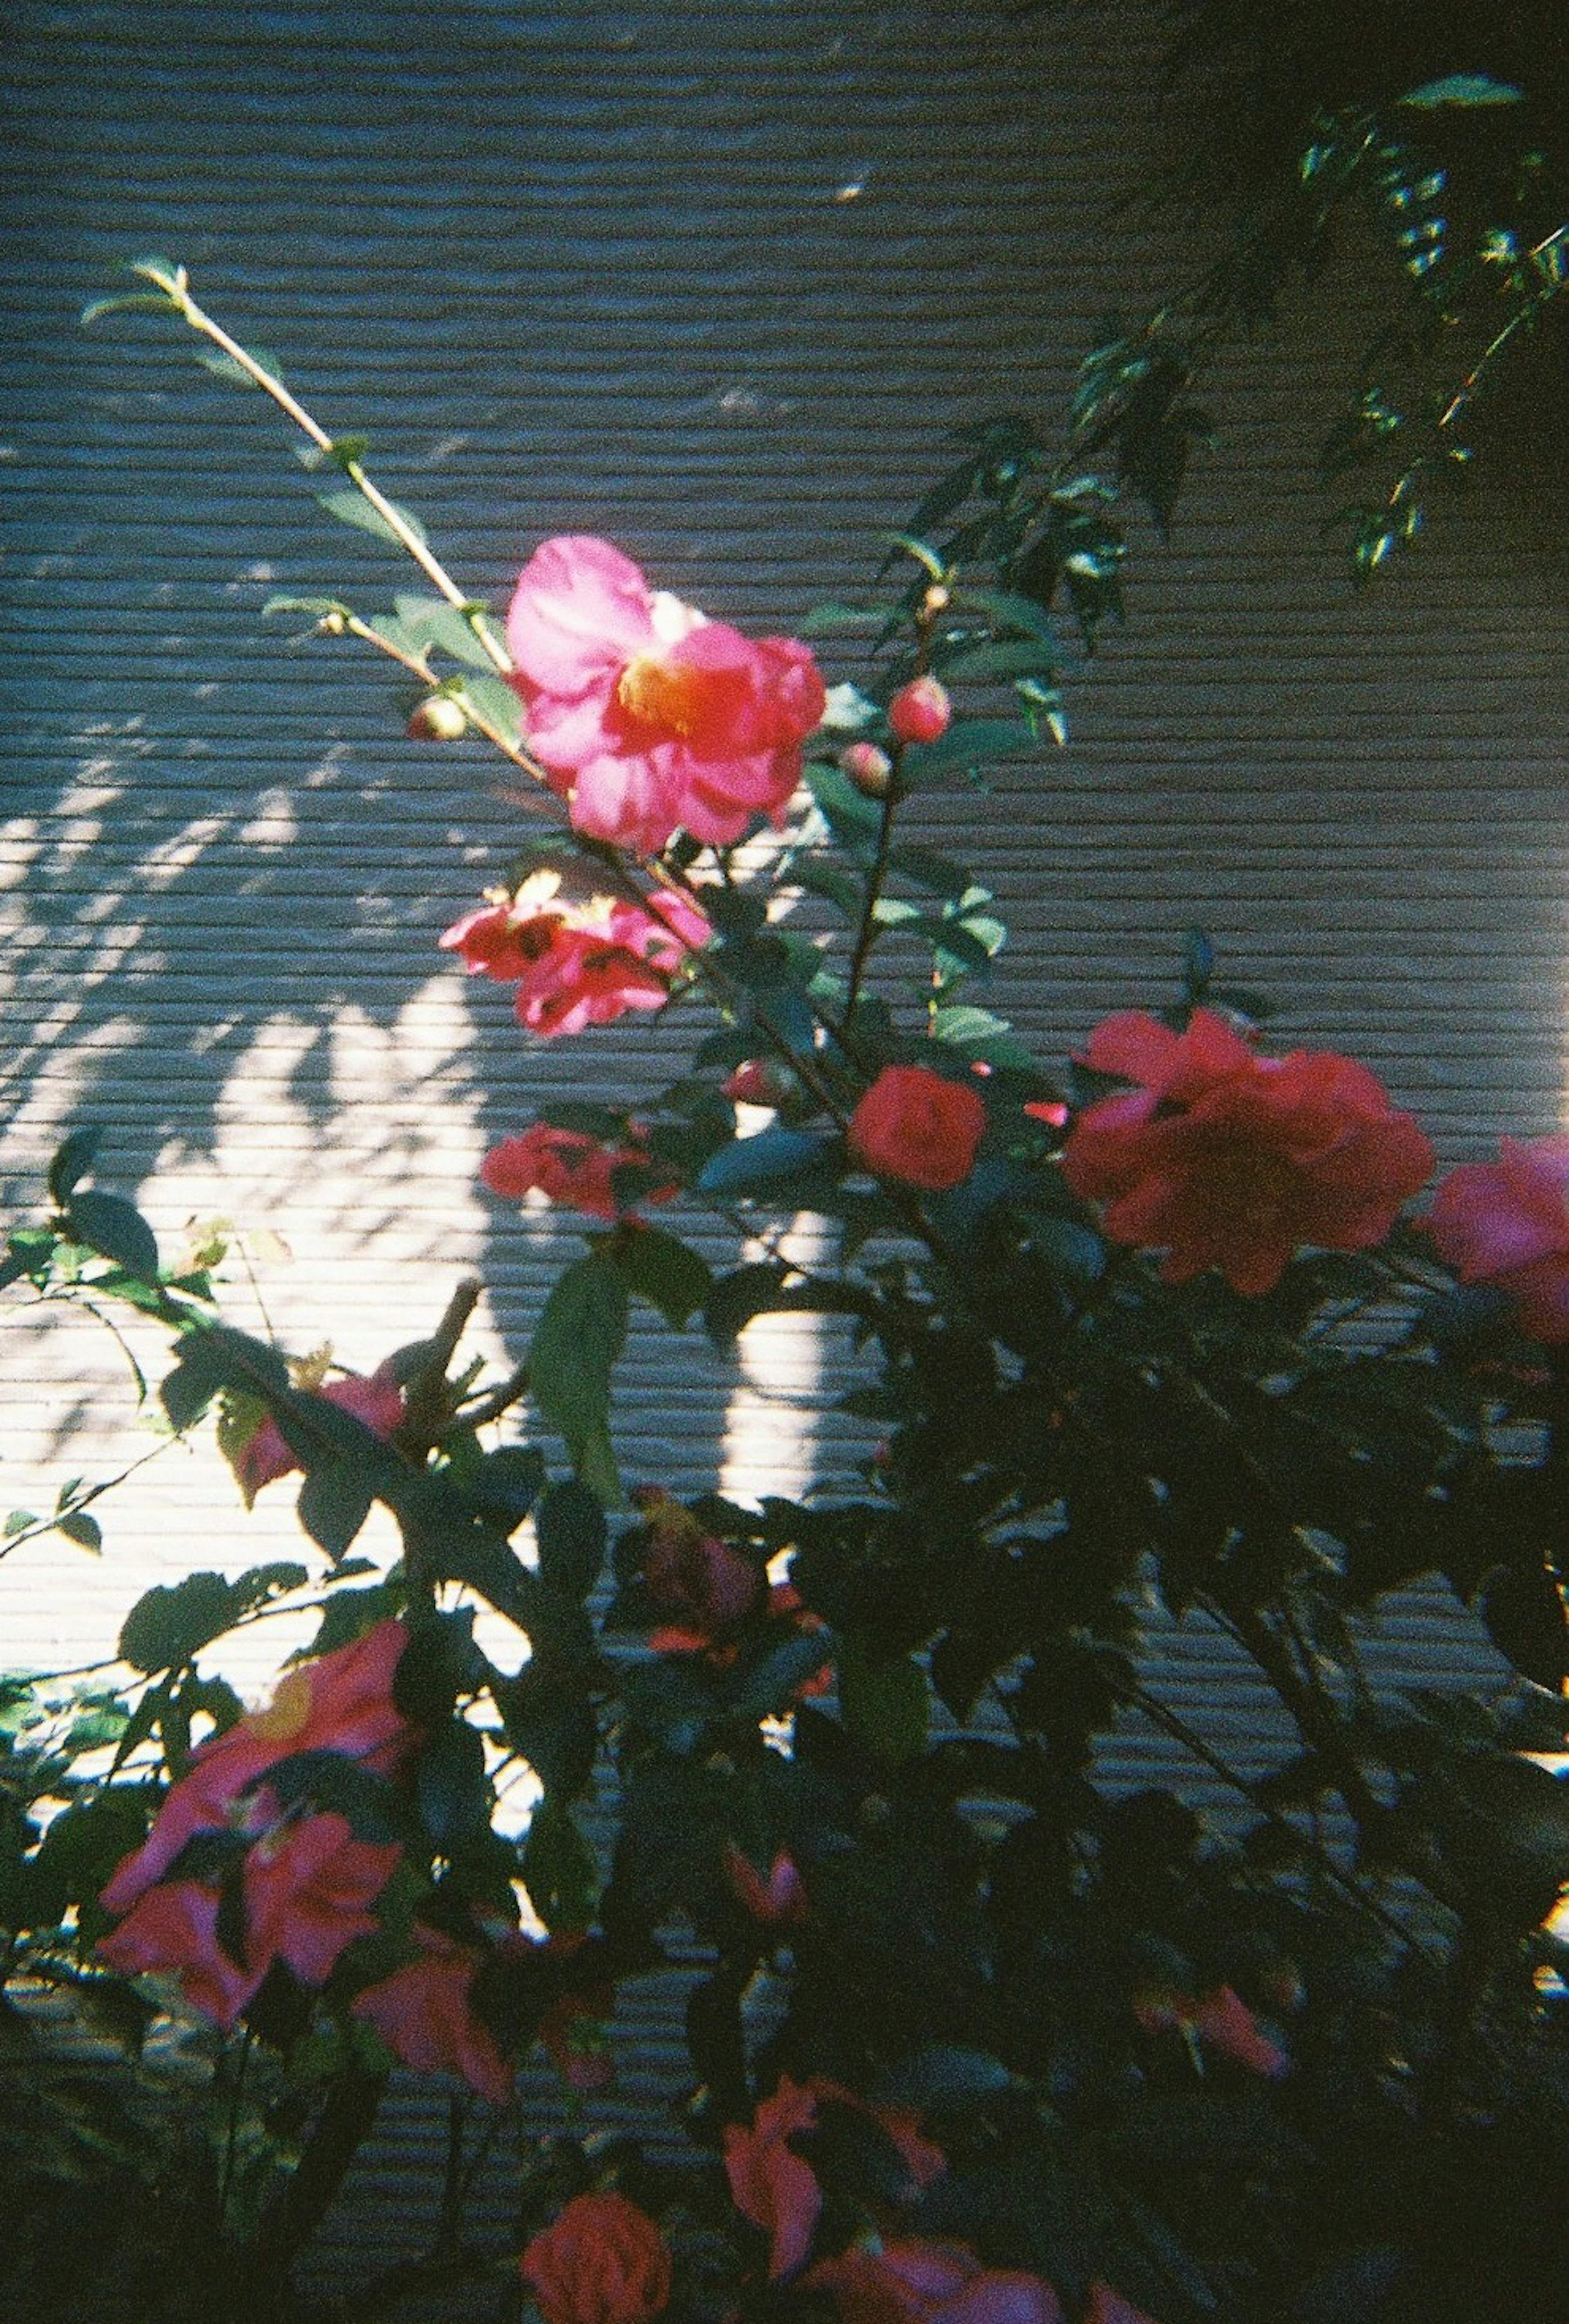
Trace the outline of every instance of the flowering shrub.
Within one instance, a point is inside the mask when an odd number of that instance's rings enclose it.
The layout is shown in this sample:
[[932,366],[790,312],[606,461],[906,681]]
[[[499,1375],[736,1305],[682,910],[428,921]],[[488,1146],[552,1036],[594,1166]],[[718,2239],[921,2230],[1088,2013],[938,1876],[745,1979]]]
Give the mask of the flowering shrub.
[[[138,293],[215,342],[290,414],[440,592],[371,622],[336,598],[306,602],[317,628],[387,655],[448,711],[424,737],[486,744],[561,813],[562,877],[495,890],[441,939],[469,970],[516,986],[520,1037],[557,1038],[697,992],[707,1013],[686,1074],[641,1112],[578,1098],[492,1148],[484,1185],[573,1206],[593,1223],[533,1320],[526,1362],[491,1382],[460,1351],[478,1286],[367,1377],[335,1379],[224,1322],[211,1266],[170,1271],[135,1206],[92,1185],[89,1134],[55,1157],[46,1221],[13,1234],[0,1279],[14,1299],[130,1305],[170,1334],[161,1408],[177,1436],[216,1421],[245,1489],[295,1470],[307,1563],[191,1574],[132,1609],[116,1685],[5,1682],[0,1732],[0,1914],[10,1986],[142,2034],[198,2021],[216,2047],[211,2135],[187,2175],[206,2245],[240,2254],[225,2315],[309,2316],[290,2274],[398,2067],[442,2079],[454,2105],[436,2270],[517,2284],[547,2324],[1490,2324],[1554,2312],[1567,2270],[1565,1950],[1555,1914],[1569,1868],[1564,1744],[1569,1370],[1560,1347],[1563,1141],[1520,1144],[1446,1179],[1425,1221],[1401,1218],[1431,1175],[1427,1139],[1359,1063],[1312,1049],[1271,1055],[1194,937],[1168,1015],[1112,1015],[1059,1082],[982,997],[1005,929],[989,891],[900,820],[925,785],[1028,748],[1060,719],[1050,610],[1082,576],[1083,477],[1064,478],[1051,530],[1009,533],[1011,435],[980,437],[962,488],[996,503],[996,524],[930,540],[958,500],[942,486],[904,543],[913,572],[872,615],[841,739],[804,646],[741,636],[653,593],[621,551],[580,537],[534,552],[500,634],[362,467],[196,304],[181,272],[145,261]],[[844,1326],[834,1392],[876,1441],[855,1476],[757,1508],[619,1478],[612,1376],[633,1300],[727,1348],[756,1315],[809,1313]],[[1515,1675],[1475,1700],[1377,1689],[1361,1661],[1367,1622],[1411,1581],[1447,1591]],[[647,2137],[607,2135],[626,2000],[676,1972],[686,1980],[684,2147],[662,2102]],[[512,2248],[464,2246],[462,2199],[491,2135],[464,2108],[513,2109],[519,2066],[542,2057],[564,2085],[564,2128],[518,2139]],[[1275,1712],[1247,1748],[1203,1698],[1164,1683],[1151,1634],[1161,1618],[1224,1637]],[[247,1711],[202,1662],[215,1641],[279,1606],[316,1608],[319,1629],[266,1707]],[[1133,1788],[1106,1745],[1153,1729],[1197,1779]],[[794,1262],[773,1229],[809,1210],[840,1236],[833,1264]],[[90,1489],[70,1488],[52,1517],[13,1524],[13,1551],[47,1525],[96,1546]],[[528,1638],[521,1663],[493,1662],[474,1618],[487,1606]],[[359,1546],[373,1504],[397,1526],[395,1561]],[[358,2291],[356,2316],[391,2312],[407,2276]],[[783,829],[779,850],[730,851],[757,820]],[[241,2127],[265,2162],[240,2209]],[[592,901],[564,901],[574,856],[591,866]],[[521,1773],[533,1804],[503,1820],[500,1790]]]

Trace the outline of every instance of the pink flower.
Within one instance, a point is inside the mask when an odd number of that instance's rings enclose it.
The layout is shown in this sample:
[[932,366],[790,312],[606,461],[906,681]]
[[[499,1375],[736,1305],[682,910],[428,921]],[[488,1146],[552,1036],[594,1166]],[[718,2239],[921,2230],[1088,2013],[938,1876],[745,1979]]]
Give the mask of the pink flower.
[[988,2269],[965,2246],[911,2239],[885,2242],[878,2252],[858,2246],[814,2266],[805,2280],[808,2288],[822,2290],[833,2300],[844,2324],[1062,2324],[1063,2311],[1052,2288],[1042,2277],[1023,2272]]
[[358,1936],[375,1933],[381,1923],[368,1908],[378,1898],[402,1857],[399,1845],[358,1841],[344,1816],[329,1811],[282,1824],[258,1840],[247,1856],[244,1873],[245,1952],[248,1964],[262,1972],[280,1958],[304,1986],[323,1986],[344,1950]]
[[644,1514],[644,1524],[631,1538],[638,1543],[639,1569],[648,1600],[657,1612],[708,1639],[737,1628],[759,1608],[768,1590],[766,1577],[758,1564],[706,1530],[700,1519],[660,1487],[641,1487],[632,1496]]
[[610,1022],[630,1010],[656,1010],[667,1001],[674,975],[711,933],[706,918],[684,896],[663,890],[650,899],[648,909],[627,901],[600,898],[584,906],[554,902],[559,877],[549,872],[535,875],[511,898],[497,898],[447,928],[439,944],[460,954],[470,972],[516,984],[515,1014],[528,1029],[546,1038],[578,1032],[587,1025]]
[[[403,1391],[387,1364],[367,1378],[352,1375],[327,1381],[314,1392],[359,1420],[376,1435],[385,1440],[395,1434],[404,1416]],[[241,1450],[229,1455],[248,1508],[263,1485],[302,1469],[303,1463],[289,1448],[274,1418],[265,1415]]]
[[807,2258],[823,2200],[814,2171],[789,2141],[814,2128],[821,2103],[838,2104],[867,2113],[882,2126],[899,2151],[914,2188],[924,2189],[946,2166],[942,2151],[920,2134],[916,2116],[910,2109],[868,2107],[849,2089],[827,2078],[815,2076],[800,2085],[785,2075],[771,2097],[757,2104],[751,2126],[727,2125],[724,2135],[724,2163],[733,2200],[743,2217],[771,2236],[770,2279],[776,2282],[798,2273]]
[[1554,1345],[1569,1340],[1569,1136],[1558,1134],[1525,1141],[1503,1138],[1497,1164],[1466,1164],[1454,1168],[1441,1183],[1424,1222],[1443,1256],[1464,1281],[1494,1284],[1512,1299],[1518,1325],[1530,1337]]
[[848,1143],[851,1159],[878,1176],[931,1191],[947,1191],[959,1185],[969,1173],[986,1123],[985,1105],[976,1091],[918,1065],[885,1066],[855,1108],[849,1125]]
[[156,1886],[142,1895],[119,1925],[98,1941],[95,1952],[110,1968],[126,1975],[146,1972],[178,1972],[183,1995],[191,2006],[226,2030],[232,2027],[262,1983],[262,1971],[234,1961],[218,1940],[216,1928],[220,1895],[216,1885],[183,1880]]
[[803,1925],[808,1915],[808,1904],[804,1883],[793,1856],[782,1849],[775,1852],[766,1876],[760,1873],[751,1860],[732,1841],[726,1844],[721,1859],[726,1879],[745,1910],[764,1927],[781,1928]]
[[353,1997],[352,2013],[372,2024],[391,2054],[418,2072],[455,2072],[494,2105],[505,2105],[512,2097],[515,2075],[488,2028],[471,2008],[472,1989],[482,1956],[427,1928],[417,1926],[414,1934],[418,1951],[414,1960]]
[[788,2144],[791,2136],[815,2127],[820,2093],[814,2085],[799,2085],[784,2075],[771,2097],[758,2103],[751,2126],[727,2125],[724,2134],[724,2162],[732,2198],[742,2217],[771,2236],[770,2277],[775,2282],[793,2275],[805,2264],[821,2206],[821,2191],[812,2166]]
[[622,2195],[609,2191],[580,2195],[566,2203],[552,2225],[531,2238],[519,2261],[519,2270],[547,2324],[645,2324],[669,2301],[672,2284],[671,2258],[656,2222]]
[[1419,1190],[1433,1167],[1430,1143],[1410,1115],[1396,1111],[1373,1075],[1336,1054],[1298,1051],[1280,1059],[1263,1057],[1213,1012],[1198,1009],[1181,1035],[1139,1011],[1113,1017],[1096,1029],[1085,1056],[1089,1066],[1139,1084],[1136,1093],[1104,1099],[1079,1115],[1063,1153],[1062,1174],[1078,1194],[1106,1203],[1106,1230],[1117,1240],[1142,1249],[1165,1249],[1164,1278],[1179,1282],[1216,1265],[1243,1295],[1270,1291],[1299,1246],[1359,1250],[1384,1239],[1401,1204]]
[[270,1703],[197,1748],[190,1772],[167,1794],[146,1841],[120,1862],[101,1896],[107,1910],[122,1914],[161,1878],[190,1840],[201,1832],[261,1829],[267,1820],[265,1804],[247,1798],[266,1771],[286,1757],[317,1749],[337,1750],[379,1774],[393,1774],[412,1750],[417,1734],[392,1701],[393,1679],[408,1637],[401,1621],[389,1618],[346,1646],[294,1667],[282,1677]]
[[934,676],[923,675],[913,679],[894,696],[888,707],[889,727],[900,743],[928,743],[939,738],[949,727],[952,717],[951,702],[945,688]]
[[547,540],[536,551],[518,579],[506,623],[516,687],[526,706],[529,744],[581,831],[645,853],[656,853],[678,826],[710,844],[736,840],[759,814],[778,820],[800,775],[801,743],[818,724],[825,704],[822,682],[808,649],[784,638],[753,641],[647,586],[638,568],[611,544],[590,536]]
[[1166,1989],[1143,1995],[1135,1999],[1134,2014],[1146,2031],[1179,2030],[1189,2040],[1196,2037],[1252,2072],[1274,2080],[1289,2073],[1290,2062],[1285,2052],[1262,2034],[1252,2014],[1228,1985],[1200,1998]]
[[[502,1141],[487,1154],[480,1170],[481,1182],[493,1194],[516,1199],[537,1188],[552,1201],[567,1204],[589,1214],[612,1222],[624,1213],[612,1183],[616,1169],[647,1162],[647,1152],[639,1141],[608,1148],[591,1137],[545,1122],[536,1122],[528,1130]],[[668,1201],[678,1191],[674,1184],[652,1185],[638,1198],[649,1204]]]

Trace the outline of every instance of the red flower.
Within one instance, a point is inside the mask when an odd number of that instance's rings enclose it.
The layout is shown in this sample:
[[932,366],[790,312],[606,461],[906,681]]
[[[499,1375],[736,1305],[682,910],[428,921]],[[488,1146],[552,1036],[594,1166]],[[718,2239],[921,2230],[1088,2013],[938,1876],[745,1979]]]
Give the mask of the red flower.
[[811,2164],[788,2144],[793,2135],[812,2130],[817,2120],[819,2089],[814,2085],[799,2085],[784,2075],[772,2096],[758,2104],[750,2127],[729,2124],[724,2132],[724,2161],[732,2198],[743,2217],[771,2236],[770,2276],[775,2282],[796,2273],[807,2260],[821,2205],[821,2190]]
[[1559,1133],[1528,1141],[1502,1139],[1498,1163],[1460,1165],[1441,1182],[1425,1223],[1443,1256],[1464,1281],[1493,1284],[1510,1296],[1519,1325],[1529,1337],[1552,1344],[1569,1341],[1569,1137]]
[[471,2008],[472,1987],[483,1960],[482,1955],[436,1932],[417,1925],[414,1933],[418,1955],[404,1967],[354,1996],[352,2013],[372,2024],[392,2055],[418,2072],[455,2072],[491,2103],[504,2106],[512,2097],[515,2075],[488,2028]]
[[335,1750],[381,1774],[392,1774],[415,1745],[416,1733],[392,1701],[393,1677],[408,1637],[401,1622],[390,1618],[346,1646],[290,1669],[280,1681],[270,1703],[197,1748],[189,1774],[170,1787],[144,1844],[123,1859],[104,1890],[101,1902],[113,1913],[123,1914],[164,1876],[190,1840],[201,1832],[248,1830],[258,1836],[268,1821],[265,1803],[248,1796],[269,1768],[286,1757],[317,1749]]
[[[518,1199],[536,1188],[552,1201],[567,1204],[591,1215],[611,1221],[624,1214],[612,1183],[615,1170],[647,1162],[647,1150],[639,1140],[608,1148],[589,1136],[540,1121],[523,1133],[502,1141],[487,1154],[480,1170],[481,1182],[494,1194]],[[638,1199],[656,1204],[672,1199],[678,1188],[673,1184],[651,1185]]]
[[1146,2031],[1179,2030],[1187,2039],[1198,2039],[1247,2070],[1274,2080],[1290,2071],[1287,2054],[1262,2034],[1252,2014],[1228,1985],[1201,1997],[1164,1990],[1142,1995],[1134,2002],[1134,2014]]
[[1041,2276],[1022,2272],[988,2269],[965,2246],[912,2239],[885,2242],[877,2252],[858,2246],[814,2266],[805,2280],[808,2287],[823,2291],[833,2300],[844,2324],[1062,2324],[1063,2312],[1052,2287]]
[[986,1121],[984,1102],[975,1091],[920,1065],[886,1065],[857,1105],[849,1124],[848,1145],[852,1159],[876,1175],[931,1191],[947,1191],[959,1185],[969,1173]]
[[704,1644],[743,1623],[762,1603],[768,1585],[759,1565],[708,1532],[700,1519],[660,1487],[637,1488],[633,1498],[645,1514],[639,1545],[639,1568],[649,1602],[656,1610],[683,1630],[700,1637]]
[[343,1951],[355,1937],[375,1932],[381,1924],[368,1908],[380,1895],[402,1856],[399,1844],[357,1841],[345,1818],[330,1810],[280,1825],[251,1848],[244,1870],[245,1950],[247,1962],[263,1974],[274,1959],[281,1959],[303,1985],[323,1986]]
[[734,1842],[727,1842],[721,1860],[726,1878],[740,1904],[754,1919],[766,1927],[780,1928],[800,1926],[809,1914],[806,1891],[798,1866],[787,1850],[776,1850],[766,1876],[763,1875]]
[[158,1885],[141,1895],[119,1925],[97,1941],[96,1957],[121,1974],[178,1971],[184,1997],[195,2008],[226,2030],[232,2027],[262,1983],[262,1972],[234,1962],[217,1939],[216,1926],[220,1895],[215,1885],[182,1880]]
[[1430,1143],[1410,1115],[1396,1111],[1374,1076],[1336,1054],[1298,1051],[1280,1059],[1262,1057],[1217,1016],[1199,1009],[1180,1035],[1138,1011],[1114,1017],[1096,1028],[1085,1055],[1089,1066],[1140,1084],[1136,1093],[1107,1098],[1086,1110],[1069,1133],[1062,1173],[1077,1193],[1106,1203],[1106,1227],[1116,1240],[1144,1249],[1165,1249],[1164,1278],[1179,1282],[1216,1265],[1243,1295],[1271,1290],[1298,1246],[1358,1250],[1383,1240],[1401,1204],[1419,1190],[1433,1167]]
[[518,2266],[547,2324],[642,2324],[663,2310],[670,2298],[672,2276],[670,2255],[656,2222],[620,2194],[610,2191],[581,2195],[567,2202],[554,2222],[529,2240]]
[[821,2103],[842,2105],[871,2115],[895,2144],[915,2188],[923,2189],[946,2167],[942,2151],[919,2133],[916,2117],[910,2109],[868,2107],[849,2090],[825,2077],[812,2076],[803,2085],[784,2075],[772,2096],[757,2104],[751,2126],[729,2124],[723,2134],[725,2167],[733,2200],[741,2215],[771,2236],[770,2279],[776,2282],[797,2273],[807,2258],[823,2200],[814,2171],[789,2142],[815,2126]]
[[[404,1416],[404,1393],[387,1364],[367,1378],[352,1375],[326,1381],[314,1392],[359,1420],[376,1435],[385,1441],[396,1433]],[[242,1448],[229,1455],[248,1508],[263,1485],[303,1468],[302,1462],[289,1448],[271,1414],[264,1416]]]
[[934,676],[924,675],[913,679],[894,696],[887,710],[890,727],[896,739],[903,743],[928,743],[940,737],[951,722],[951,702],[945,688]]
[[753,641],[662,593],[651,593],[637,567],[608,541],[580,536],[552,539],[535,551],[517,585],[506,623],[516,687],[526,706],[529,744],[580,830],[645,853],[656,853],[678,826],[710,844],[736,840],[759,814],[777,820],[799,778],[802,742],[819,723],[826,696],[809,650],[794,641],[774,638]]
[[664,890],[650,899],[650,908],[603,897],[583,906],[554,903],[559,875],[547,872],[534,875],[512,898],[500,896],[450,927],[440,939],[441,947],[457,951],[471,972],[516,984],[515,1014],[528,1028],[546,1038],[577,1032],[589,1024],[609,1023],[629,1010],[657,1010],[669,998],[672,981],[692,950],[701,947],[710,934],[707,920],[684,896]]

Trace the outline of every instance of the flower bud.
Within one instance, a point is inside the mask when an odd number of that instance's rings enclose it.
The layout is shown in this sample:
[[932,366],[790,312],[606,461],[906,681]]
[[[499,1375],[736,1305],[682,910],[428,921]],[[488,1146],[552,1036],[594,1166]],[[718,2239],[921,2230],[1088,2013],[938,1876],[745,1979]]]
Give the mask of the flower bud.
[[952,715],[949,696],[938,678],[925,674],[912,680],[894,696],[888,710],[889,725],[897,740],[904,743],[928,743],[936,740],[948,729]]
[[840,770],[858,790],[867,798],[879,799],[887,797],[892,773],[892,762],[886,752],[875,743],[864,741],[851,743],[840,754],[839,762]]
[[455,740],[466,731],[467,720],[461,706],[449,696],[435,695],[427,697],[417,706],[408,721],[407,731],[411,739],[444,742]]
[[321,615],[315,626],[318,632],[332,635],[341,635],[345,632],[347,625],[344,612],[333,606]]

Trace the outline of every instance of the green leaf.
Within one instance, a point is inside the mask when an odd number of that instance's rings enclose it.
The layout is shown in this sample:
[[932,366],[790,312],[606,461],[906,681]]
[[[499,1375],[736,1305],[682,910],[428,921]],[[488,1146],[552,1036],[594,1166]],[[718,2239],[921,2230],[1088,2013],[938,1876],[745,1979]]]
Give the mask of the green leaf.
[[[216,375],[247,389],[262,392],[261,384],[237,360],[220,349],[200,348],[195,351],[195,360]],[[245,351],[280,384],[284,376],[278,358],[270,350],[256,346]]]
[[54,1530],[65,1538],[93,1554],[100,1554],[102,1546],[102,1530],[96,1520],[87,1510],[70,1510],[56,1519]]
[[35,1513],[17,1508],[8,1514],[0,1528],[0,1537],[9,1541],[40,1523]]
[[607,1536],[604,1510],[598,1498],[575,1480],[553,1484],[543,1496],[535,1517],[540,1573],[553,1586],[579,1600],[586,1597],[598,1579],[603,1563]]
[[1014,1035],[1006,1021],[990,1011],[970,1004],[952,1004],[937,1010],[931,1024],[934,1038],[971,1060],[977,1059],[996,1065],[1014,1065],[1028,1070],[1034,1065],[1029,1048]]
[[82,310],[79,319],[81,327],[87,327],[106,315],[127,311],[154,312],[163,314],[179,311],[177,302],[166,294],[156,292],[133,292],[109,296],[92,302]]
[[775,1126],[746,1139],[733,1141],[710,1158],[697,1176],[701,1192],[727,1197],[775,1188],[827,1161],[838,1142],[830,1133],[795,1130]]
[[1509,106],[1521,102],[1524,95],[1519,88],[1482,75],[1457,74],[1433,80],[1404,95],[1396,102],[1408,108],[1434,111],[1447,106],[1468,108]]
[[100,1127],[85,1127],[70,1133],[57,1149],[50,1164],[47,1181],[50,1196],[56,1207],[65,1209],[77,1185],[88,1170],[102,1142],[104,1132]]
[[336,614],[347,619],[353,613],[353,608],[339,599],[317,596],[299,596],[289,595],[274,595],[266,600],[261,610],[264,618],[281,613],[293,612],[307,613],[317,619],[327,614]]
[[[404,547],[398,534],[381,513],[353,484],[317,491],[313,496],[328,513],[345,523],[400,548]],[[425,541],[424,530],[409,512],[390,503],[416,540]]]
[[593,1850],[568,1810],[546,1801],[536,1811],[523,1850],[521,1870],[530,1901],[550,1931],[587,1930],[596,1917],[601,1890],[599,1866]]
[[803,638],[844,632],[868,634],[878,632],[885,625],[888,617],[884,610],[874,607],[858,607],[830,601],[810,609],[795,624],[795,635]]
[[921,1753],[926,1742],[929,1707],[928,1680],[924,1670],[910,1657],[879,1655],[857,1637],[841,1637],[838,1650],[839,1692],[841,1718],[848,1732],[885,1763],[895,1766]]
[[445,1855],[488,1826],[491,1803],[482,1742],[478,1732],[461,1719],[450,1718],[427,1739],[421,1750],[416,1777],[416,1804],[423,1826],[438,1852]]
[[353,1458],[332,1455],[310,1460],[297,1500],[297,1513],[303,1529],[335,1563],[345,1554],[364,1525],[376,1497],[375,1482]]
[[932,2042],[910,2053],[880,2075],[869,2098],[874,2106],[911,2107],[923,2112],[976,2106],[1001,2096],[1012,2087],[1013,2078],[1006,2065],[988,2052],[966,2045]]
[[[399,622],[424,645],[434,645],[471,669],[494,676],[494,665],[475,634],[474,628],[463,611],[442,599],[410,594],[398,594],[393,601]],[[476,604],[473,610],[482,615],[489,609]]]
[[523,707],[518,694],[499,677],[464,670],[457,699],[467,704],[517,748],[524,740]]
[[671,1232],[647,1224],[624,1226],[605,1246],[628,1290],[656,1308],[674,1330],[683,1330],[692,1315],[704,1305],[713,1282],[712,1270],[700,1254]]
[[1051,647],[1038,641],[1013,639],[967,644],[934,657],[944,678],[960,678],[971,680],[1005,680],[1024,676],[1054,675],[1056,658]]
[[149,1675],[181,1666],[228,1628],[240,1610],[234,1586],[218,1572],[203,1570],[189,1574],[177,1585],[153,1587],[133,1605],[121,1628],[117,1648],[120,1659]]
[[122,1196],[91,1190],[74,1194],[65,1209],[65,1222],[71,1238],[121,1267],[127,1274],[151,1284],[157,1281],[160,1257],[155,1235],[134,1204]]
[[537,1326],[528,1357],[530,1393],[544,1419],[562,1436],[580,1479],[607,1502],[619,1503],[621,1495],[608,1430],[611,1371],[625,1340],[629,1295],[618,1268],[602,1251],[595,1251],[568,1268],[553,1287]]
[[957,719],[936,742],[907,746],[901,761],[901,776],[913,787],[954,771],[975,771],[1000,758],[1014,757],[1030,752],[1036,747],[1035,739],[1023,721],[1012,719]]

